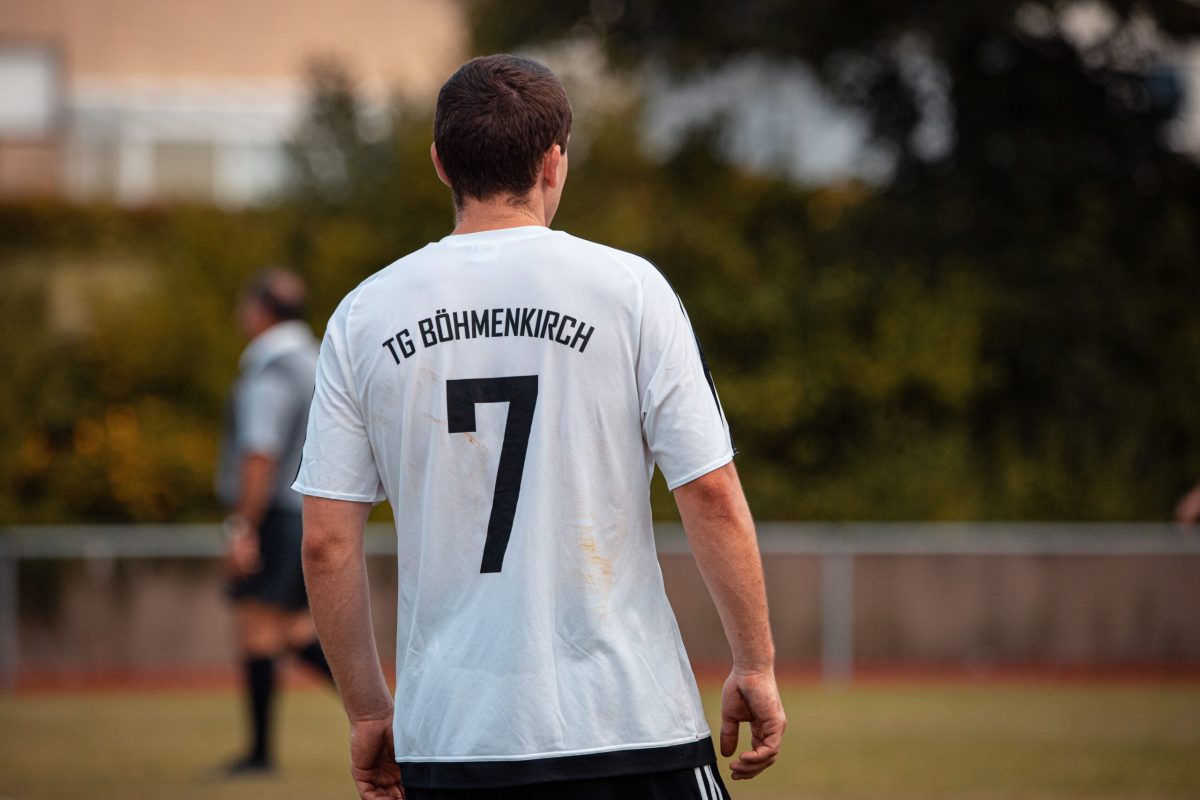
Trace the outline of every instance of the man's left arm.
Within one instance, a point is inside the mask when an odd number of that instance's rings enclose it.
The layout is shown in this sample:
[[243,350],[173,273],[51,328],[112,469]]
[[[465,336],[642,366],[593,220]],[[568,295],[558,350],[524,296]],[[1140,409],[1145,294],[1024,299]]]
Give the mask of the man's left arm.
[[292,417],[297,406],[294,388],[278,370],[260,368],[244,377],[235,398],[238,405],[237,417],[239,421],[236,445],[240,453],[238,502],[226,521],[231,569],[236,576],[243,577],[259,570],[259,541],[261,526],[273,501],[280,455],[286,449]]
[[400,769],[395,760],[392,727],[392,699],[380,663],[372,627],[367,574],[363,546],[363,532],[372,504],[305,496],[304,503],[303,567],[310,606],[320,641],[331,668],[351,725],[351,772],[361,799],[402,798]]
[[722,693],[721,755],[730,756],[736,752],[741,722],[750,723],[751,749],[740,754],[730,765],[733,780],[751,779],[776,762],[787,724],[774,673],[775,650],[770,627],[762,563],[753,521],[734,466],[730,463],[676,488],[673,492],[693,554],[720,617],[733,657],[733,668]]
[[230,515],[226,519],[226,530],[229,537],[229,566],[235,576],[243,577],[258,571],[261,567],[259,553],[259,531],[272,497],[277,462],[274,457],[265,453],[248,453],[242,457],[240,464],[238,501]]

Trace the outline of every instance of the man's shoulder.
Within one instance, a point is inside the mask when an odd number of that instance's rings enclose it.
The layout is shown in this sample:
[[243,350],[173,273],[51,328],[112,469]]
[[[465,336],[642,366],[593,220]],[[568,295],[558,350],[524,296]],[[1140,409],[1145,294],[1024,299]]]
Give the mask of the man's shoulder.
[[[587,259],[602,263],[606,262],[634,275],[640,280],[644,280],[647,274],[660,274],[656,266],[646,258],[638,254],[584,238],[562,231],[552,231],[551,235],[540,240],[554,248],[566,251],[573,257]],[[426,268],[436,269],[443,252],[438,248],[439,242],[433,242],[394,261],[369,276],[348,293],[342,302],[352,304],[359,297],[370,294],[373,290],[398,282],[402,283],[407,280],[424,281],[430,276]]]
[[430,243],[407,254],[398,258],[370,275],[362,281],[348,294],[347,298],[368,292],[379,283],[403,278],[436,258],[436,243]]
[[647,259],[641,255],[612,246],[590,240],[564,232],[556,232],[561,239],[562,246],[570,248],[582,256],[590,256],[600,261],[607,261],[628,271],[642,281],[648,273],[657,273],[656,267]]
[[404,275],[427,258],[432,245],[427,245],[394,261],[373,273],[364,279],[344,296],[330,318],[331,323],[339,321],[343,324],[347,323],[349,317],[362,299],[368,298],[383,285],[398,279],[402,279]]
[[[437,242],[433,242],[394,261],[364,279],[344,297],[329,321],[348,334],[368,323],[375,315],[392,309],[396,295],[407,296],[412,292],[424,292],[440,280],[442,261],[446,254]],[[626,296],[631,289],[639,297],[647,283],[666,282],[658,268],[646,258],[638,254],[561,231],[551,231],[550,235],[537,238],[538,247],[551,247],[554,264],[572,263],[582,268],[581,273],[593,277],[592,288],[602,295],[609,293]]]

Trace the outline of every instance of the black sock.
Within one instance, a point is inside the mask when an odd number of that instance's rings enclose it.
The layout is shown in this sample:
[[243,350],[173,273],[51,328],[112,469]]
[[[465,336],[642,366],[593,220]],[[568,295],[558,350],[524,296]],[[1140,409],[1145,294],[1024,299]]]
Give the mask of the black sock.
[[293,650],[299,659],[314,669],[318,671],[332,683],[333,679],[331,670],[317,639],[314,639],[306,645],[294,647]]
[[250,759],[266,763],[270,761],[270,727],[273,696],[275,692],[275,660],[271,658],[247,658],[245,662],[248,695],[250,703],[251,723],[253,742],[250,754]]

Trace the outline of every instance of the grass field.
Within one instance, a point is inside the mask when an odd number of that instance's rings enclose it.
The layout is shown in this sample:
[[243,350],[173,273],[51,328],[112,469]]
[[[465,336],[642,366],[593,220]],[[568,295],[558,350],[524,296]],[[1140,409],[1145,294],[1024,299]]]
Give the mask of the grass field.
[[[844,799],[905,800],[1009,798],[1132,799],[1136,798],[1200,798],[1200,685],[1082,685],[1029,687],[1010,685],[881,685],[829,691],[813,685],[791,686],[784,695],[791,722],[781,762],[757,780],[729,785],[738,800]],[[0,695],[0,797],[4,800],[56,800],[60,798],[144,798],[291,800],[355,797],[346,770],[346,725],[333,695],[316,688],[287,693],[280,708],[280,771],[276,777],[228,781],[213,777],[213,767],[232,754],[241,735],[239,698],[230,690],[60,693]],[[716,695],[707,693],[711,721]]]

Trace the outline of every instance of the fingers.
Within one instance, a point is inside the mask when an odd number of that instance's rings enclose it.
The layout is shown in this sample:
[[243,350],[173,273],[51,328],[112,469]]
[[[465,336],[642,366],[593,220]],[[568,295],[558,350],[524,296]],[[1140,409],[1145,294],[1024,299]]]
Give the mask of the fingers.
[[733,755],[736,750],[739,736],[739,721],[723,716],[720,733],[720,749],[722,757],[728,757]]
[[740,722],[749,722],[751,727],[751,749],[740,754],[730,765],[732,780],[745,780],[755,777],[776,762],[787,723],[773,675],[763,676],[731,675],[723,692],[722,721],[720,740],[722,756],[729,757],[736,751]]
[[243,547],[241,555],[239,567],[245,577],[258,572],[261,568],[261,558],[257,548],[250,543],[246,543]]
[[398,785],[392,785],[382,786],[367,782],[357,781],[356,786],[359,795],[362,800],[404,800],[404,793],[402,787]]
[[747,722],[751,720],[752,716],[745,698],[736,683],[731,677],[726,683],[723,689],[722,694],[720,741],[720,748],[722,756],[727,757],[732,756],[736,751],[739,735],[739,727],[741,722]]
[[776,762],[778,756],[781,737],[777,735],[767,737],[752,750],[744,752],[730,764],[731,775],[734,780],[741,780],[753,778]]
[[361,800],[404,800],[400,765],[395,760],[390,713],[383,717],[352,721],[350,734],[351,766],[350,772]]
[[381,760],[376,769],[368,770],[351,770],[358,793],[363,800],[403,800],[404,794],[401,782],[401,775],[399,767],[394,761],[389,763]]
[[746,753],[739,759],[731,762],[730,767],[732,780],[748,780],[755,777],[775,763],[778,754],[772,754],[760,761],[750,762],[744,759],[752,753]]
[[1193,489],[1183,496],[1179,501],[1175,510],[1176,521],[1182,524],[1194,524],[1200,516],[1200,491]]
[[774,732],[769,734],[752,750],[742,753],[735,761],[731,762],[730,767],[733,779],[738,780],[753,778],[775,762],[778,756],[782,737],[781,732]]
[[228,553],[227,565],[234,578],[244,578],[256,573],[261,569],[261,558],[258,550],[257,541],[245,535],[240,535],[231,541]]

